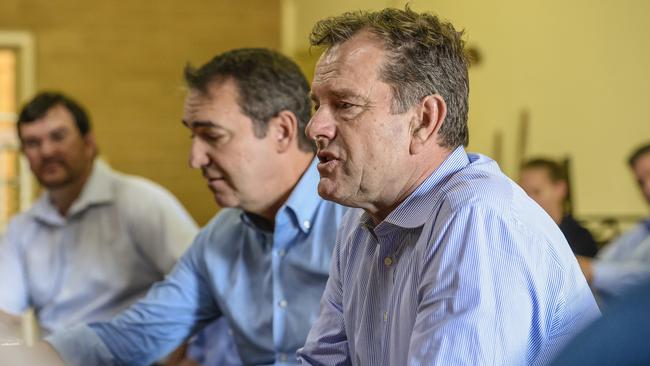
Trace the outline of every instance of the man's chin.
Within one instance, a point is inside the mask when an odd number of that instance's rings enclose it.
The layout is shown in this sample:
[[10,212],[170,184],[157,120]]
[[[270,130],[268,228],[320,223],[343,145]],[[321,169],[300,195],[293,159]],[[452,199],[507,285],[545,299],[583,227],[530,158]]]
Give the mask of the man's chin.
[[59,178],[47,178],[39,177],[38,180],[40,185],[48,190],[62,188],[67,186],[71,183],[71,179],[67,177]]
[[341,203],[341,197],[339,193],[336,188],[336,186],[330,179],[322,178],[318,185],[318,193],[324,200],[332,201],[337,203]]
[[225,194],[221,192],[217,192],[213,191],[213,193],[214,199],[217,205],[222,208],[228,208],[237,207],[238,203],[231,195]]

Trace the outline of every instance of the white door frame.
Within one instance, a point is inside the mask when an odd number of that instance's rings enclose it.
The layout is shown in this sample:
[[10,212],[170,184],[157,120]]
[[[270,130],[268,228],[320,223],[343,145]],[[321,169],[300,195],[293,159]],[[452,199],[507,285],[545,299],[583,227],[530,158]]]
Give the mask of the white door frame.
[[[20,105],[34,94],[35,84],[35,62],[34,39],[31,33],[26,31],[0,31],[0,48],[7,48],[16,50],[17,56],[17,99],[17,104]],[[33,181],[26,160],[21,155],[19,166],[19,186],[20,184],[19,210],[23,211],[29,207],[32,201]]]

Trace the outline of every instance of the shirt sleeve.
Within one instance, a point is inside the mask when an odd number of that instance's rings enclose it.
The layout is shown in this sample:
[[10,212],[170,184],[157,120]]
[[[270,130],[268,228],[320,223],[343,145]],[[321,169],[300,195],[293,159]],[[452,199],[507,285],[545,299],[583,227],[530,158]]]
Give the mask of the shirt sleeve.
[[337,241],[330,267],[330,274],[320,304],[320,314],[310,331],[304,346],[296,352],[300,363],[312,365],[351,365],[343,315],[341,272],[341,243]]
[[181,343],[208,323],[222,314],[211,297],[205,264],[201,261],[203,244],[200,235],[193,246],[181,259],[178,264],[165,280],[154,285],[145,297],[108,322],[92,323],[87,326],[74,328],[54,334],[45,339],[53,345],[67,365],[115,364],[120,365],[147,365],[163,357],[173,350]]
[[128,207],[126,212],[129,216],[128,223],[135,242],[143,256],[149,262],[163,275],[168,273],[192,242],[198,231],[196,223],[176,198],[163,188],[150,182],[146,182],[135,192],[140,192],[139,197],[132,197],[125,203]]
[[[536,339],[540,342],[550,336],[546,333],[549,328],[548,320],[553,318],[556,308],[543,298],[551,291],[560,291],[556,279],[551,273],[560,271],[556,264],[549,260],[549,256],[542,254],[545,246],[541,239],[527,233],[512,220],[489,210],[473,207],[468,207],[449,215],[448,219],[437,222],[431,238],[432,244],[421,255],[423,261],[418,271],[421,279],[418,291],[420,297],[409,344],[408,357],[409,365],[474,365],[489,364],[502,365],[529,364],[533,361],[526,358],[536,356],[523,354],[522,350],[531,349],[527,341]],[[539,263],[531,264],[527,258],[538,258]],[[540,350],[543,345],[539,343],[531,348]]]
[[20,246],[19,235],[11,223],[4,238],[0,238],[0,290],[0,310],[13,315],[19,315],[25,311],[29,306],[29,294],[23,259]]

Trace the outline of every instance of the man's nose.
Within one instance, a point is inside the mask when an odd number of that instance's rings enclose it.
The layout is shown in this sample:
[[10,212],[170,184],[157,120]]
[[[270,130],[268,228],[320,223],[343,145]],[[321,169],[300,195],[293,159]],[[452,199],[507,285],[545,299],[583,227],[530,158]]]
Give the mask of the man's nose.
[[309,138],[315,141],[317,141],[324,138],[324,139],[333,140],[336,134],[336,127],[334,119],[332,117],[331,113],[324,108],[319,108],[314,114],[311,119],[306,128],[306,133]]
[[208,165],[209,161],[209,157],[207,156],[207,152],[203,142],[202,142],[196,137],[192,139],[189,157],[189,164],[192,168],[196,169],[200,169],[200,168]]
[[45,157],[48,157],[54,155],[58,149],[58,143],[55,142],[48,139],[43,139],[40,144],[39,149],[40,154]]

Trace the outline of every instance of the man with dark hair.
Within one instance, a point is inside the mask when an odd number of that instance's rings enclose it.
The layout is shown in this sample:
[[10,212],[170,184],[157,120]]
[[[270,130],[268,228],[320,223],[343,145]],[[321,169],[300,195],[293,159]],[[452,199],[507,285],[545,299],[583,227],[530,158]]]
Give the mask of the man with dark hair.
[[470,365],[489,364],[502,365],[543,364],[582,326],[599,315],[597,306],[564,237],[548,215],[499,170],[495,162],[482,155],[466,153],[468,77],[461,33],[431,14],[389,8],[378,12],[355,12],[319,21],[311,32],[311,45],[327,47],[316,67],[311,96],[316,108],[306,132],[316,142],[320,177],[318,191],[321,197],[361,209],[348,212],[338,233],[328,282],[321,303],[321,312],[299,356],[303,363],[321,365]]
[[536,158],[525,162],[522,166],[518,183],[530,197],[538,203],[558,225],[568,242],[574,254],[589,257],[594,257],[598,251],[598,247],[591,233],[573,218],[568,200],[569,188],[567,174],[564,167],[553,160],[541,158]]
[[[632,286],[650,279],[650,218],[648,218],[603,248],[595,259],[578,256],[578,259],[586,278],[599,297],[602,305],[606,308],[610,302],[618,298]],[[628,162],[646,202],[650,204],[650,144],[646,144],[636,149],[631,155]]]
[[117,364],[146,365],[174,349],[180,343],[216,319],[224,316],[232,331],[243,364],[296,364],[295,352],[302,345],[318,312],[318,304],[325,285],[337,228],[345,209],[337,204],[321,200],[316,191],[318,176],[313,151],[308,143],[301,143],[309,116],[308,83],[295,63],[276,52],[264,49],[238,49],[221,54],[197,70],[187,67],[186,76],[189,88],[185,101],[183,123],[191,132],[190,166],[201,170],[218,204],[224,207],[199,234],[191,247],[164,281],[155,285],[143,299],[109,322],[78,326],[46,338],[68,365]]
[[13,218],[9,224],[4,242],[0,248],[0,315],[6,319],[14,319],[28,308],[34,308],[41,329],[47,334],[79,323],[107,320],[142,296],[154,282],[162,280],[191,242],[198,231],[194,221],[175,198],[162,187],[145,179],[115,172],[102,160],[96,158],[97,150],[89,119],[83,108],[71,98],[60,93],[44,92],[34,97],[20,112],[17,125],[22,150],[34,175],[45,191],[31,209]]

